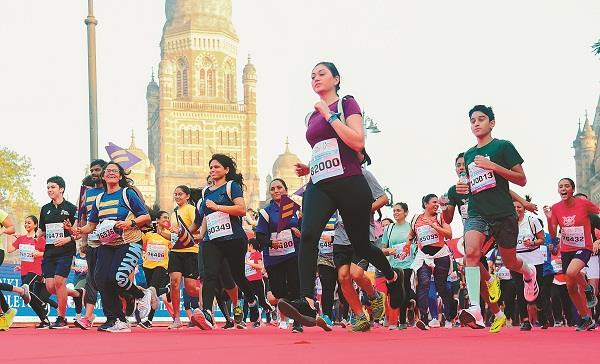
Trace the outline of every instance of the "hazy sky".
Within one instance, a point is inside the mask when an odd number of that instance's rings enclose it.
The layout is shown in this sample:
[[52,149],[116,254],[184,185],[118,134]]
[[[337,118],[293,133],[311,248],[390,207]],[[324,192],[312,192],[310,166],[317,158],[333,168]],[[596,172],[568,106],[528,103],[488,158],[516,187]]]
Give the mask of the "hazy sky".
[[[528,184],[516,191],[532,194],[539,204],[557,202],[556,183],[561,176],[575,176],[572,144],[579,120],[587,109],[592,119],[600,93],[600,60],[592,55],[590,46],[600,37],[600,1],[566,1],[390,1],[379,0],[301,1],[233,0],[234,25],[240,38],[238,69],[240,73],[249,52],[257,69],[259,169],[262,182],[277,155],[283,151],[285,136],[289,136],[292,151],[307,161],[311,151],[304,137],[304,117],[317,99],[310,87],[310,70],[320,60],[334,60],[342,74],[342,94],[352,94],[371,117],[378,122],[382,133],[368,136],[367,148],[374,162],[371,169],[383,185],[391,187],[395,200],[408,202],[412,212],[421,211],[417,204],[425,193],[443,193],[456,179],[453,169],[454,156],[476,143],[469,129],[467,112],[473,104],[493,105],[497,120],[494,136],[511,140],[524,157]],[[31,158],[34,168],[32,191],[38,202],[46,202],[45,178],[58,173],[67,179],[67,198],[74,199],[89,156],[86,30],[83,21],[87,13],[87,1],[0,1],[0,38],[3,48],[0,64],[2,83],[0,94],[1,144]],[[131,128],[135,129],[137,145],[147,151],[145,90],[153,67],[156,71],[160,57],[159,43],[164,22],[164,1],[160,0],[96,0],[99,131],[100,156],[106,157],[103,147],[109,141],[127,147]]]

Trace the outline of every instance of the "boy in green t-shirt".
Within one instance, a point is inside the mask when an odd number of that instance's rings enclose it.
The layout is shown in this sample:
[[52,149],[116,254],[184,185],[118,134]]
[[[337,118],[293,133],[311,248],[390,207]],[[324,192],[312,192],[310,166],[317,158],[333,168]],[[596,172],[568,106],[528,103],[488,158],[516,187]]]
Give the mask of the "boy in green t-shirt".
[[513,145],[508,141],[493,138],[491,134],[496,122],[491,106],[477,105],[469,111],[471,129],[477,140],[477,145],[465,152],[464,157],[469,183],[459,180],[456,186],[456,193],[469,196],[467,217],[464,228],[465,254],[465,274],[468,294],[471,299],[471,306],[461,312],[460,319],[462,323],[474,328],[485,328],[478,299],[480,295],[480,273],[479,266],[483,245],[489,235],[494,237],[506,266],[510,270],[523,274],[525,283],[524,292],[527,301],[534,301],[539,291],[535,267],[526,264],[516,256],[516,244],[518,233],[518,223],[509,188],[509,181],[524,187],[527,178],[522,167],[523,160]]

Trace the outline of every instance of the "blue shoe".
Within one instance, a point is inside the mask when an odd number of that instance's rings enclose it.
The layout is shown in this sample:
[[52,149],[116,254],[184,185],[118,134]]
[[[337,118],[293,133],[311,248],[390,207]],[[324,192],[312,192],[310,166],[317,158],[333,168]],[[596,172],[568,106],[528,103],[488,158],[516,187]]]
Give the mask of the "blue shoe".
[[322,315],[324,316],[317,316],[316,322],[317,326],[321,327],[323,330],[328,331],[326,332],[332,331],[333,323],[331,319],[326,315]]

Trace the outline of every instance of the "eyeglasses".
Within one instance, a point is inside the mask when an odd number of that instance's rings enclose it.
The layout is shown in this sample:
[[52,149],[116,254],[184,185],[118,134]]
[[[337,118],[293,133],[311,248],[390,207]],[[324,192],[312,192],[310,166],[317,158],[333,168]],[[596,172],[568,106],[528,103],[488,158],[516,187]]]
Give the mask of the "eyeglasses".
[[107,169],[106,168],[105,173],[111,173],[118,174],[119,172],[119,170],[117,169]]

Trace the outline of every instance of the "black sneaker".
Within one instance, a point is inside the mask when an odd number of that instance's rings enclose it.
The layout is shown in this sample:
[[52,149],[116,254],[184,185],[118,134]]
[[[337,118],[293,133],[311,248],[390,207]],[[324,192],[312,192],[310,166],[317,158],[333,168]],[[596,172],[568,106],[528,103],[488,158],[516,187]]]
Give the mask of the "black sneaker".
[[36,324],[36,329],[48,329],[51,325],[50,321],[47,318],[43,320],[37,325]]
[[594,330],[596,326],[594,320],[593,320],[589,317],[585,317],[587,318],[582,319],[579,325],[577,325],[576,331],[590,331]]
[[68,329],[69,327],[66,319],[62,317],[58,316],[55,321],[55,322],[50,325],[49,328],[50,329]]
[[532,326],[530,322],[531,321],[524,321],[521,326],[520,329],[522,331],[530,331],[532,330]]
[[75,290],[80,294],[79,297],[75,297],[74,296],[73,301],[75,305],[75,311],[78,315],[79,314],[82,312],[84,299],[85,295],[85,290],[82,288],[78,289]]
[[153,326],[151,321],[147,320],[143,320],[138,323],[138,326],[144,329],[152,329]]
[[106,332],[109,328],[113,327],[116,321],[115,319],[107,319],[107,321],[105,323],[98,327],[97,331],[104,332]]
[[292,329],[292,333],[303,333],[303,329],[302,325],[294,321],[293,327]]
[[253,322],[257,322],[259,319],[260,314],[259,312],[258,305],[257,301],[255,301],[253,307],[250,303],[249,305],[250,321]]
[[316,324],[317,311],[310,306],[305,298],[301,298],[295,300],[289,301],[285,299],[281,299],[278,304],[278,309],[282,312],[284,316],[291,318],[299,323],[304,326],[311,327],[315,326]]
[[388,291],[388,295],[390,299],[390,306],[395,309],[400,308],[401,304],[404,300],[405,291],[404,290],[404,279],[403,270],[398,269],[394,269],[397,276],[395,280],[391,282],[386,282],[387,289]]
[[230,329],[235,327],[235,325],[233,321],[226,321],[225,325],[221,328],[224,329]]

